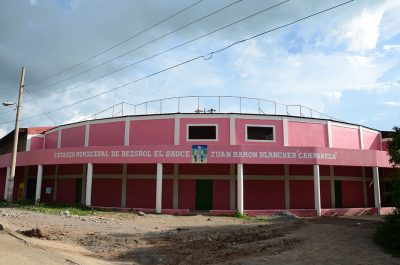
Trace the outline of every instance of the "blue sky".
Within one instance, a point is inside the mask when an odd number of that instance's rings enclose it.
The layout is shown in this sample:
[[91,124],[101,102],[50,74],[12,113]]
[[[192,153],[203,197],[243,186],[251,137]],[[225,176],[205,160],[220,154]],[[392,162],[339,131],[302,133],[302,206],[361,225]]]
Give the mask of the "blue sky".
[[[166,97],[193,95],[222,95],[255,97],[284,103],[305,105],[345,121],[355,123],[382,130],[389,130],[400,123],[400,10],[400,0],[357,0],[344,6],[285,28],[242,43],[215,55],[210,60],[198,60],[180,67],[62,110],[22,121],[22,126],[26,127],[61,124],[77,121],[101,110],[123,101],[135,104],[149,100]],[[195,2],[182,0],[166,1],[114,1],[98,0],[94,6],[90,1],[72,0],[44,1],[1,1],[0,11],[0,101],[16,100],[21,65],[27,66],[27,84],[23,107],[22,118],[38,115],[98,94],[112,88],[197,56],[203,55],[232,43],[338,4],[343,1],[292,0],[245,21],[139,64],[64,93],[51,96],[49,94],[63,91],[170,48],[264,9],[280,1],[243,0],[239,1],[218,1],[204,0],[187,10],[121,45],[75,68],[36,84],[32,83],[83,61],[154,24]],[[231,3],[232,6],[109,63],[74,78],[70,77],[144,44]],[[12,130],[15,111],[0,106],[0,137]]]

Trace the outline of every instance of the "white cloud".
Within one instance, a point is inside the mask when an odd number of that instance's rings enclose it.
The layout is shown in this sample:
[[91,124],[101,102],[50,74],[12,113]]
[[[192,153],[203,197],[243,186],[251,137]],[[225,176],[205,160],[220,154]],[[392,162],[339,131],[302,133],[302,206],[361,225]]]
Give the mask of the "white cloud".
[[356,16],[346,23],[345,23],[340,27],[338,35],[339,41],[344,41],[347,45],[349,51],[356,52],[364,52],[372,49],[376,47],[380,34],[380,24],[385,13],[385,12],[389,11],[395,7],[400,5],[399,1],[393,0],[391,1],[382,1],[381,5],[374,8],[364,9],[360,15]]
[[0,138],[4,137],[7,133],[7,132],[4,128],[0,128]]
[[383,101],[382,104],[392,106],[400,106],[400,102],[390,101]]

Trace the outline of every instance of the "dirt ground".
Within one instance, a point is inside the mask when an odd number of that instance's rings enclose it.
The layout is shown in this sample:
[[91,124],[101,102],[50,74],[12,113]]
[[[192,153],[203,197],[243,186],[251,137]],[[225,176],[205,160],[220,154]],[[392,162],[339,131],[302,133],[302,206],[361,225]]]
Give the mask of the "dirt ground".
[[217,217],[202,215],[188,216],[148,215],[140,216],[134,213],[107,213],[100,215],[81,217],[67,214],[54,215],[9,208],[0,208],[0,222],[7,230],[0,233],[0,264],[21,264],[21,258],[29,258],[30,264],[43,264],[43,257],[48,256],[46,264],[69,264],[280,264],[400,264],[400,259],[389,256],[373,243],[372,236],[376,227],[380,221],[380,217],[354,218],[317,218],[301,219],[290,216],[282,215],[267,219],[242,219],[230,217]]

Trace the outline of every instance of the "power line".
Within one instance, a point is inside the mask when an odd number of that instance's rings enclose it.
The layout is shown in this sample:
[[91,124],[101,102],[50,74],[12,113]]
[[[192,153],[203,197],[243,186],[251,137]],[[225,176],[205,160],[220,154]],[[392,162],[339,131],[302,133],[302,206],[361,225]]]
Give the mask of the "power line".
[[[302,21],[337,8],[348,4],[356,0],[350,0],[333,6],[311,14],[283,25],[260,33],[252,36],[232,43],[218,50],[213,51],[207,54],[198,56],[177,64],[153,73],[138,79],[129,82],[118,86],[111,89],[92,96],[70,104],[45,112],[47,114],[55,112],[81,103],[86,101],[108,93],[116,90],[151,77],[170,70],[179,67],[183,65],[197,60],[201,58],[205,60],[211,59],[213,54],[219,53],[239,44],[272,32],[284,28]],[[30,119],[36,117],[44,115],[42,113],[37,115],[31,116],[20,120],[22,121]],[[7,122],[0,123],[0,124],[4,124],[9,123],[14,121]]]
[[[46,77],[36,81],[26,84],[28,85],[32,85],[49,79],[55,76],[59,75],[75,68],[111,50],[122,45],[123,44],[136,37],[150,30],[171,19],[176,16],[197,5],[204,1],[205,0],[200,0],[179,11],[158,22],[155,24],[146,28],[141,31],[114,45],[82,61],[81,62],[66,68],[65,69],[50,75]],[[0,90],[7,90],[11,88],[9,88],[1,88]]]
[[57,123],[49,116],[48,115],[42,108],[38,103],[31,93],[26,89],[25,90],[30,97],[33,101],[35,104],[39,109],[42,113],[42,114],[46,116],[48,120],[49,120],[55,125],[57,125]]
[[[164,54],[168,52],[186,45],[193,42],[227,28],[256,16],[269,10],[279,6],[290,1],[291,0],[286,0],[281,2],[274,5],[252,14],[246,17],[233,22],[229,24],[214,30],[198,37],[192,39],[170,48],[155,54],[130,64],[103,75],[99,76],[95,78],[80,84],[71,87],[60,91],[56,91],[40,97],[45,98],[53,95],[60,94],[64,93],[73,89],[83,86],[110,75],[138,64],[154,58],[160,55]],[[35,92],[37,91],[39,90],[35,90]]]
[[208,14],[191,22],[171,31],[156,38],[143,44],[125,52],[117,56],[107,60],[93,67],[87,69],[77,74],[76,74],[64,79],[43,87],[36,89],[31,90],[32,92],[36,92],[45,89],[49,88],[82,75],[93,70],[98,68],[106,64],[124,56],[142,48],[163,38],[181,30],[209,17],[216,14],[237,4],[243,1],[244,0],[236,0],[236,1],[219,9]]

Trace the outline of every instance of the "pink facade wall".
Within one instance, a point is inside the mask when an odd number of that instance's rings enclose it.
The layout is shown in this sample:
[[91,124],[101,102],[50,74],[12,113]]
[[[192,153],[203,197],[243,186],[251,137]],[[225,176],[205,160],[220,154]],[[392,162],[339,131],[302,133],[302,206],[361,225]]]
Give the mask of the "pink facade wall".
[[130,145],[145,144],[155,145],[156,144],[174,144],[174,126],[175,122],[174,119],[160,119],[158,120],[139,120],[131,121],[130,126],[129,143]]
[[97,124],[91,124],[89,132],[89,146],[124,146],[125,122],[123,121],[119,122],[113,122]]
[[[41,196],[40,201],[48,203],[53,201],[54,189],[55,186],[53,185],[55,184],[54,179],[52,179],[44,178],[42,181],[41,192]],[[46,188],[49,187],[51,188],[51,192],[50,194],[46,194]]]
[[341,181],[342,195],[342,207],[345,208],[357,208],[364,207],[364,199],[362,181]]
[[374,133],[366,131],[363,131],[362,136],[363,134],[363,141],[364,149],[369,150],[381,150],[381,143],[380,134],[378,133]]
[[330,181],[328,180],[321,180],[320,183],[321,204],[321,207],[324,208],[332,208],[331,192],[330,185]]
[[43,168],[43,176],[46,176],[55,175],[56,171],[56,166],[54,165],[44,165]]
[[313,166],[309,165],[289,165],[289,175],[292,176],[298,175],[305,176],[313,176],[314,173]]
[[293,209],[314,209],[314,184],[312,180],[290,180],[290,208]]
[[213,203],[212,208],[218,210],[226,210],[230,209],[230,184],[229,180],[213,180]]
[[230,165],[228,164],[180,164],[179,167],[179,174],[182,175],[229,175],[230,173]]
[[360,149],[360,147],[359,130],[355,128],[350,128],[331,125],[332,140],[332,144],[333,148],[337,148],[356,149]]
[[318,147],[328,147],[328,139],[327,124],[312,123],[298,122],[288,121],[288,142],[289,146]]
[[79,126],[75,127],[63,129],[62,128],[61,137],[61,147],[81,147],[85,145],[85,136],[86,126]]
[[156,191],[156,179],[128,179],[127,182],[126,206],[126,207],[131,208],[146,208],[155,209]]
[[3,199],[4,197],[5,186],[6,176],[6,168],[1,168],[0,171],[0,199]]
[[[156,164],[128,164],[127,166],[127,170],[128,174],[147,174],[156,175],[157,167],[156,169]],[[163,175],[168,174],[173,174],[173,164],[163,164]]]
[[110,174],[121,175],[123,172],[123,165],[119,164],[94,164],[93,167],[93,173],[96,174]]
[[279,176],[283,176],[284,174],[284,166],[282,165],[272,165],[254,164],[248,164],[243,167],[244,175],[262,175]]
[[244,180],[244,209],[248,210],[271,209],[285,209],[285,192],[284,181],[274,180]]
[[[235,119],[235,144],[242,145],[240,144],[253,145],[278,146],[283,146],[283,124],[282,120],[267,120],[245,119]],[[273,125],[275,128],[275,142],[260,142],[246,141],[246,131],[245,133],[246,128],[246,124],[269,125]]]
[[173,207],[173,180],[171,179],[165,179],[163,180],[162,191],[162,209],[172,209]]
[[[187,145],[194,144],[220,145],[230,145],[230,122],[228,118],[191,118],[193,119],[187,118],[181,118],[180,121],[180,144],[182,145],[189,144]],[[208,124],[206,125],[217,124],[218,126],[217,135],[218,141],[187,141],[187,124]]]
[[58,131],[54,131],[54,132],[47,134],[45,134],[44,148],[47,149],[57,148],[58,140]]
[[121,207],[122,179],[98,179],[94,178],[92,185],[92,199],[91,203],[93,206],[114,207]]
[[29,140],[31,141],[30,146],[30,150],[38,150],[43,149],[44,139],[44,137],[33,137]]
[[83,165],[79,164],[73,164],[69,165],[67,164],[65,165],[59,165],[58,172],[59,175],[83,175]]
[[75,204],[76,192],[76,179],[74,178],[69,178],[67,179],[58,179],[57,182],[57,193],[56,202],[62,204],[71,205]]
[[195,204],[196,200],[195,196],[196,190],[196,180],[192,179],[180,179],[179,182],[178,188],[179,192],[178,201],[178,208],[183,209],[195,210]]
[[362,167],[343,166],[335,166],[334,169],[334,174],[335,176],[352,177],[362,177]]

